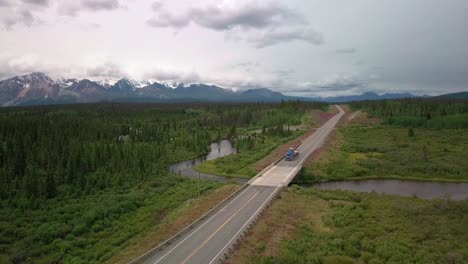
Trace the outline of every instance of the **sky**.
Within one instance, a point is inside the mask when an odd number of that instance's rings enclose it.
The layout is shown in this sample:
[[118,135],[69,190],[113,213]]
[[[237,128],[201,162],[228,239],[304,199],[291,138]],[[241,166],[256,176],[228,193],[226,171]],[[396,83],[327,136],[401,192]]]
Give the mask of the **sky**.
[[54,78],[88,78],[92,80],[128,78],[143,80],[149,79],[158,81],[213,84],[233,89],[268,88],[288,95],[307,96],[323,96],[354,95],[369,91],[380,93],[408,92],[419,95],[434,95],[468,90],[468,0],[298,0],[283,1],[229,0],[148,0],[0,0],[0,80],[41,70]]

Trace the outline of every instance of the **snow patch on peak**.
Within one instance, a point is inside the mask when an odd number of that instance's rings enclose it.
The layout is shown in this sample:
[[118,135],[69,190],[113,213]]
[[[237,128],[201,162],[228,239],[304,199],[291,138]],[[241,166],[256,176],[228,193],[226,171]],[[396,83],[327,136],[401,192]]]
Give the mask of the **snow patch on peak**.
[[137,89],[140,89],[149,85],[151,85],[151,82],[146,80],[145,81],[129,80],[128,81],[131,85]]
[[169,82],[162,82],[160,83],[166,87],[174,89],[178,87],[181,84],[175,81],[171,81]]
[[57,83],[60,87],[64,88],[68,88],[72,86],[74,84],[80,81],[76,79],[69,79],[61,78],[59,79],[58,79],[54,82]]
[[119,81],[116,79],[103,79],[101,80],[94,80],[94,82],[95,82],[101,86],[105,88],[109,88]]
[[16,77],[18,81],[25,83],[25,82],[42,81],[53,82],[45,73],[39,72],[35,72],[25,75]]

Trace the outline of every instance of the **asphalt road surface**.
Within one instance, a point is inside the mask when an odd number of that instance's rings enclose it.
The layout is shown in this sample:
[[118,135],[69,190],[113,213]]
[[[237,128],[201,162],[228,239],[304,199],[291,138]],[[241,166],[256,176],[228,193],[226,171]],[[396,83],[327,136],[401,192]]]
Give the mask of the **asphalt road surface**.
[[298,150],[300,155],[292,161],[282,161],[273,166],[261,175],[256,177],[246,188],[230,201],[206,220],[200,223],[189,232],[179,238],[169,246],[149,257],[143,262],[148,264],[167,263],[189,263],[206,264],[217,263],[227,250],[236,240],[257,215],[277,193],[280,189],[288,184],[296,175],[300,170],[305,159],[315,150],[320,147],[343,115],[343,111],[338,105],[339,113],[333,117],[312,135],[304,140]]

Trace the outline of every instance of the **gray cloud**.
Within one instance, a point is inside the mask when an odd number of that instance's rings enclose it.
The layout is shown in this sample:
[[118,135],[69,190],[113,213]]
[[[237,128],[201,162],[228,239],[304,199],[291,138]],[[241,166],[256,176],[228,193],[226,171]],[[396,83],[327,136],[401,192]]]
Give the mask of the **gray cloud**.
[[163,3],[160,1],[155,1],[151,6],[154,11],[158,11],[159,10],[163,7]]
[[38,6],[43,6],[45,7],[49,5],[49,0],[23,0],[21,1],[27,4],[32,4]]
[[276,75],[281,79],[287,79],[291,78],[291,76],[295,71],[291,69],[280,69],[282,70],[277,70],[273,73]]
[[105,63],[105,64],[90,68],[87,69],[87,75],[90,77],[101,77],[114,78],[118,78],[127,77],[127,74],[122,70],[120,66],[116,64],[111,62],[110,62]]
[[253,43],[257,48],[262,48],[274,45],[283,42],[288,42],[296,40],[301,40],[312,44],[319,45],[324,43],[323,35],[319,33],[310,28],[284,28],[280,29],[269,30],[259,35],[250,38],[249,42]]
[[2,27],[7,30],[12,30],[15,26],[19,25],[23,25],[29,27],[33,25],[39,24],[43,24],[43,21],[37,17],[35,12],[39,9],[43,9],[49,5],[49,0],[21,0],[17,1],[7,0],[0,0],[0,24],[4,26]]
[[17,25],[21,24],[29,27],[36,23],[39,23],[39,20],[27,9],[21,9],[15,8],[10,10],[8,11],[10,12],[2,14],[2,18],[0,20],[6,30],[10,30],[16,25]]
[[[201,27],[217,31],[225,31],[242,30],[241,35],[249,34],[252,36],[247,40],[258,48],[262,48],[274,45],[283,42],[287,42],[295,40],[301,40],[309,43],[318,45],[323,43],[323,38],[321,34],[311,29],[305,17],[299,13],[287,7],[276,2],[268,2],[264,3],[252,2],[234,7],[225,5],[217,6],[195,7],[190,9],[184,13],[177,14],[166,10],[161,2],[155,2],[152,7],[155,12],[155,16],[147,20],[147,25],[152,27],[175,28],[179,29],[188,26],[191,22]],[[233,34],[229,34],[230,39],[238,39]]]
[[232,69],[238,69],[244,72],[248,72],[246,73],[252,72],[259,69],[261,66],[261,64],[259,62],[255,61],[246,61],[238,63],[231,65]]
[[170,70],[157,69],[153,69],[142,76],[146,79],[152,79],[160,81],[172,81],[188,83],[198,82],[200,81],[200,77],[198,73],[194,72],[189,72],[187,73],[178,71]]
[[386,67],[377,71],[380,76],[379,81],[380,86],[389,89],[397,89],[407,91],[423,90],[430,93],[445,93],[447,89],[452,89],[460,91],[467,90],[468,86],[468,67],[465,65],[447,65],[440,61],[438,64],[428,65],[423,65],[416,67],[412,65],[399,65],[399,67]]
[[117,9],[120,5],[118,0],[86,0],[82,1],[82,6],[88,8],[86,9],[95,10],[108,10]]
[[148,20],[148,24],[154,27],[174,27],[178,28],[187,26],[191,22],[203,27],[215,30],[227,30],[238,27],[246,29],[261,29],[269,27],[273,25],[292,24],[306,24],[304,17],[285,6],[280,5],[275,2],[261,4],[254,2],[236,7],[218,6],[209,6],[201,8],[199,7],[189,9],[186,13],[175,15],[165,10],[162,10],[162,6],[161,2],[155,2],[152,7],[156,12],[156,16]]
[[326,96],[334,94],[356,94],[361,93],[367,90],[369,86],[370,81],[354,76],[347,76],[337,75],[330,78],[323,80],[315,82],[309,82],[294,84],[287,86],[279,87],[278,90],[282,92],[288,93],[293,95],[304,96]]
[[81,0],[79,1],[66,1],[60,3],[58,11],[62,14],[72,16],[76,16],[79,12],[84,11],[94,12],[99,11],[108,11],[117,9],[121,7],[120,0]]
[[62,65],[62,68],[48,63],[44,60],[40,60],[37,56],[29,55],[18,56],[20,57],[6,56],[0,56],[0,79],[4,79],[19,75],[28,74],[32,72],[41,72],[50,73],[67,72]]
[[0,0],[0,7],[7,7],[11,5],[12,3],[8,0]]
[[180,16],[178,17],[166,12],[160,14],[156,17],[150,19],[146,22],[148,26],[155,27],[168,27],[181,28],[186,26],[190,23],[190,19],[189,18],[184,16]]
[[352,48],[344,48],[340,49],[336,49],[336,53],[345,54],[351,54],[356,52],[356,49]]

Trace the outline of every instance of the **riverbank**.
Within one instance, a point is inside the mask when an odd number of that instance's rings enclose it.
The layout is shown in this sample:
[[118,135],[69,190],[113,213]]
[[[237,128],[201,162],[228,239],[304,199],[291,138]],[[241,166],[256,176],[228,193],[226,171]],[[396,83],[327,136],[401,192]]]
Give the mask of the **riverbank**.
[[297,179],[298,183],[310,184],[317,182],[343,180],[386,179],[444,182],[468,182],[468,163],[466,163],[466,151],[468,151],[468,132],[463,129],[444,129],[434,130],[422,128],[414,129],[410,137],[408,128],[395,127],[386,125],[353,122],[343,127],[333,133],[326,146],[312,156],[306,163],[302,175]]
[[278,198],[259,220],[249,235],[232,257],[230,263],[464,263],[468,261],[468,241],[465,234],[468,214],[467,201],[431,200],[365,193],[338,191],[325,191],[294,186],[283,191]]
[[247,132],[242,139],[248,142],[239,144],[239,152],[235,155],[231,155],[214,160],[204,162],[200,165],[196,166],[195,170],[202,173],[218,175],[229,178],[239,178],[250,179],[272,163],[284,156],[286,152],[290,147],[294,147],[300,145],[301,141],[314,133],[315,131],[314,127],[319,127],[331,118],[338,110],[334,107],[330,107],[327,112],[317,109],[306,112],[301,119],[301,125],[295,126],[284,126],[280,128],[264,129]]
[[250,137],[252,141],[251,145],[239,148],[239,152],[235,155],[230,155],[212,160],[206,161],[194,169],[197,171],[202,173],[218,175],[229,178],[242,178],[249,179],[255,176],[258,172],[260,167],[255,165],[255,163],[268,155],[281,145],[291,141],[308,132],[304,130],[299,130],[297,131],[290,131],[288,136],[271,135],[273,136],[259,134],[254,137]]

